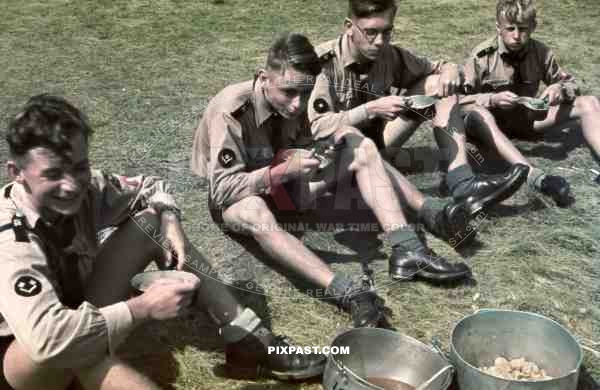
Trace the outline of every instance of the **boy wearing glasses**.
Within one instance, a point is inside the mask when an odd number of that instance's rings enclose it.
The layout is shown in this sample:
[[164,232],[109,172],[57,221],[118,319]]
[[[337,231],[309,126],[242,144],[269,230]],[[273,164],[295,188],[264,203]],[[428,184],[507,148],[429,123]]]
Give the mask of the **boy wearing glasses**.
[[[531,166],[506,137],[538,140],[543,137],[543,133],[576,125],[581,127],[585,139],[597,160],[600,155],[600,105],[598,99],[592,96],[579,96],[579,90],[574,77],[561,67],[551,49],[541,42],[530,38],[537,25],[534,0],[498,0],[497,7],[496,35],[477,46],[465,64],[465,92],[476,95],[461,97],[461,106],[468,113],[465,120],[470,134],[479,139],[498,134],[508,142],[497,143],[497,152],[510,163],[522,163]],[[569,185],[562,177],[546,175],[540,169],[531,169],[529,183],[537,190],[553,197],[558,206],[568,205]],[[546,100],[550,108],[539,117],[519,103],[519,97],[536,97],[541,81],[547,86],[538,98]]]
[[322,72],[317,78],[308,106],[308,113],[313,135],[318,139],[329,138],[336,129],[345,126],[357,127],[368,137],[373,139],[386,158],[392,158],[397,150],[428,117],[408,108],[406,98],[393,95],[397,92],[406,91],[405,95],[423,94],[434,95],[442,98],[436,105],[433,120],[435,137],[441,150],[449,155],[445,183],[455,200],[466,202],[474,213],[508,198],[518,189],[525,179],[528,168],[521,165],[515,165],[504,175],[489,176],[485,179],[475,176],[468,162],[463,122],[455,108],[457,101],[455,94],[461,85],[461,77],[458,65],[441,62],[432,62],[391,44],[394,17],[397,9],[394,0],[349,0],[349,14],[344,24],[345,32],[337,39],[325,43],[317,49],[324,64]]

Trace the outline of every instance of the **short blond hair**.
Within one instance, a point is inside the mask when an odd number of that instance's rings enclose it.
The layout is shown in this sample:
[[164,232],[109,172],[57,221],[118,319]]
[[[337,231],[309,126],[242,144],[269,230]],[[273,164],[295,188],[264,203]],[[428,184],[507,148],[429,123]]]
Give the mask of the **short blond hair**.
[[497,0],[496,16],[498,22],[503,19],[510,23],[518,23],[529,22],[535,24],[537,23],[536,18],[536,9],[534,0]]

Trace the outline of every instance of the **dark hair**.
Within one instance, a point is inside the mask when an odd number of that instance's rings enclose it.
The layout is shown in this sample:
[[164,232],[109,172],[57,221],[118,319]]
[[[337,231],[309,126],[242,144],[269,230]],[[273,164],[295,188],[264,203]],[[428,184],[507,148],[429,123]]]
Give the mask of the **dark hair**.
[[536,8],[533,0],[498,0],[497,2],[496,13],[497,21],[499,21],[503,18],[510,23],[518,23],[531,21],[532,23],[536,24]]
[[270,70],[282,72],[289,66],[293,67],[297,71],[315,76],[319,74],[321,70],[321,64],[313,46],[305,35],[297,33],[284,33],[276,39],[270,48],[267,58],[266,68]]
[[46,147],[62,155],[67,151],[70,151],[70,140],[77,134],[83,135],[87,143],[92,131],[84,114],[63,98],[47,94],[42,94],[30,98],[21,111],[10,121],[6,137],[9,147],[10,155],[14,158],[23,158],[28,151],[36,147]]
[[363,18],[369,17],[389,10],[396,12],[397,8],[395,0],[349,0],[349,10],[348,17]]

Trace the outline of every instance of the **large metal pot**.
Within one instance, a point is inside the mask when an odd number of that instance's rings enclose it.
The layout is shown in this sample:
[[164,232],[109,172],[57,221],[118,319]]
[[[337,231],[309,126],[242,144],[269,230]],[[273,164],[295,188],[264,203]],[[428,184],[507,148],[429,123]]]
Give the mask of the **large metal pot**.
[[[485,309],[464,318],[453,329],[451,340],[450,358],[457,372],[458,383],[461,390],[576,390],[583,354],[579,345],[573,336],[563,327],[554,321],[537,314],[517,311],[497,310],[489,310]],[[520,381],[501,379],[483,372],[479,367],[494,365],[494,359],[500,356],[510,359],[523,357],[527,360],[536,363],[548,373],[553,379],[538,381]]]
[[[356,328],[336,336],[331,347],[348,347],[349,354],[330,354],[323,374],[323,387],[327,390],[370,390],[393,389],[446,390],[452,382],[453,374],[453,368],[442,355],[432,348],[412,338],[390,330],[367,328]],[[386,380],[391,387],[381,387],[368,381],[367,378],[377,378]],[[391,381],[397,381],[393,387]]]

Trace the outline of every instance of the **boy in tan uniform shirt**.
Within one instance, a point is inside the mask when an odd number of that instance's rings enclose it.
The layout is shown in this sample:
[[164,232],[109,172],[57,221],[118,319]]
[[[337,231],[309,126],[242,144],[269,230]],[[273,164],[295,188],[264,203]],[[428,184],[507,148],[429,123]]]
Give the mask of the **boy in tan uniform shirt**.
[[[147,321],[169,319],[191,310],[195,301],[209,312],[219,326],[226,342],[227,365],[232,375],[249,375],[261,367],[281,379],[291,377],[297,379],[321,374],[324,361],[321,356],[287,357],[283,355],[267,355],[267,346],[281,344],[251,310],[242,308],[225,286],[217,280],[218,274],[203,275],[197,270],[213,268],[186,238],[179,220],[179,212],[167,183],[155,177],[123,177],[90,170],[88,158],[88,139],[92,132],[82,114],[62,98],[42,94],[32,98],[11,123],[7,135],[10,153],[8,169],[14,181],[1,189],[0,199],[0,324],[2,375],[14,389],[66,389],[74,379],[86,389],[158,389],[155,384],[112,355],[134,326]],[[165,266],[172,265],[198,275],[202,283],[174,282],[153,284],[142,295],[125,301],[130,291],[130,279],[157,258]],[[102,244],[98,242],[97,233],[106,227],[117,228]],[[160,244],[152,237],[160,237]]]
[[[393,159],[401,147],[423,122],[431,119],[434,126],[434,134],[444,159],[449,163],[442,168],[446,173],[442,188],[449,191],[455,200],[478,206],[469,208],[476,212],[494,205],[511,196],[525,180],[527,167],[516,165],[507,171],[506,175],[480,176],[475,175],[469,163],[463,122],[457,109],[457,93],[461,85],[461,74],[458,65],[419,57],[406,50],[391,43],[397,7],[394,0],[349,0],[348,15],[344,23],[344,33],[336,39],[318,46],[318,51],[323,62],[323,71],[317,78],[308,106],[308,115],[314,136],[319,139],[328,138],[333,131],[341,126],[353,126],[375,141],[381,152],[388,159]],[[423,112],[411,109],[404,96],[395,96],[399,92],[406,95],[425,94],[441,98],[436,104],[434,109]]]
[[[578,124],[588,145],[597,159],[600,154],[600,105],[597,98],[592,96],[581,96],[575,78],[561,67],[551,49],[543,43],[530,37],[537,26],[535,3],[531,0],[498,0],[497,5],[497,35],[476,46],[465,65],[465,92],[473,95],[460,98],[461,106],[466,115],[467,134],[477,140],[495,139],[494,146],[499,155],[508,162],[525,164],[531,168],[528,181],[533,189],[552,197],[558,206],[568,206],[571,202],[569,185],[564,178],[545,174],[542,170],[535,168],[514,146],[508,138],[536,140],[542,139],[544,133]],[[540,116],[519,104],[519,97],[537,97],[540,83],[544,83],[546,87],[538,98],[546,100],[550,107],[548,112],[542,111]]]
[[278,224],[275,214],[280,210],[295,210],[309,204],[328,190],[342,177],[355,175],[360,192],[395,247],[390,260],[390,275],[395,279],[423,276],[440,282],[467,277],[470,272],[464,263],[453,264],[435,255],[408,225],[402,210],[400,196],[424,218],[427,227],[457,244],[466,237],[457,234],[467,223],[463,204],[449,204],[444,211],[426,209],[423,195],[405,178],[382,160],[373,142],[362,136],[358,130],[347,126],[336,129],[331,145],[345,143],[338,151],[336,162],[319,177],[314,175],[320,163],[312,151],[301,147],[314,146],[305,113],[306,103],[311,92],[315,76],[320,70],[319,61],[313,47],[303,35],[291,33],[278,38],[269,51],[266,69],[261,70],[255,79],[226,87],[211,100],[195,133],[192,154],[192,171],[209,180],[209,202],[214,220],[228,230],[252,236],[275,261],[336,299],[342,308],[351,312],[355,326],[377,326],[381,324],[380,302],[374,294],[353,287],[352,279],[336,273],[301,242]]

